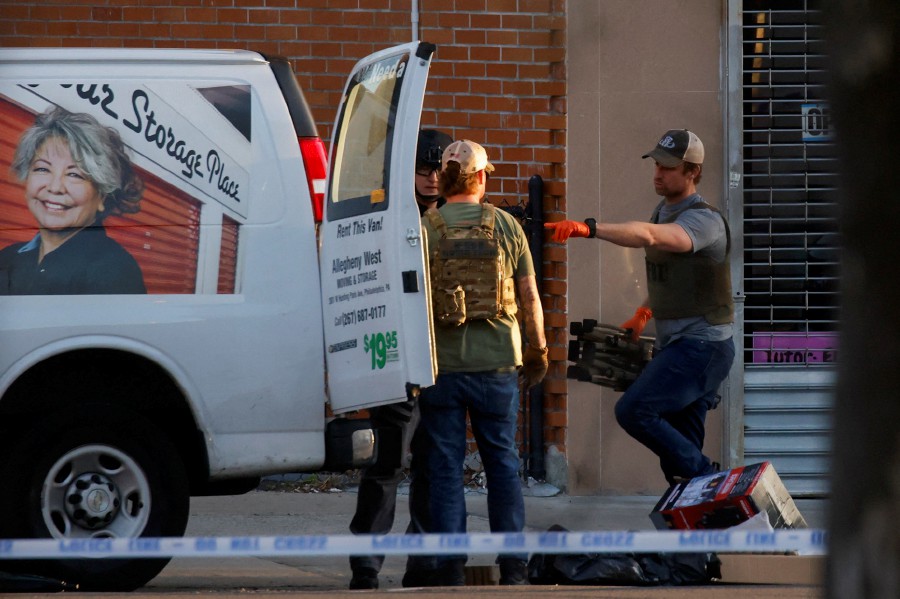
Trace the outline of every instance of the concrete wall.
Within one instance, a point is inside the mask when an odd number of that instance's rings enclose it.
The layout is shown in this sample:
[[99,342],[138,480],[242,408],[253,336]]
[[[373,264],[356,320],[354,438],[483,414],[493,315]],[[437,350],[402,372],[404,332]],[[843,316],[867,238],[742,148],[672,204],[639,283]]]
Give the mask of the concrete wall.
[[[723,207],[723,123],[725,78],[723,69],[724,3],[720,0],[568,0],[567,71],[568,75],[567,218],[580,220],[592,216],[605,221],[646,220],[657,202],[652,185],[653,163],[640,157],[653,147],[661,134],[671,128],[687,128],[697,133],[706,146],[704,176],[698,190],[708,202]],[[624,433],[615,421],[613,406],[620,394],[588,383],[568,381],[568,493],[573,494],[661,493],[666,487],[655,455]],[[616,325],[625,321],[646,296],[643,250],[627,249],[596,240],[573,240],[568,247],[568,321],[590,318]],[[722,409],[709,413],[706,453],[715,459],[721,455]]]

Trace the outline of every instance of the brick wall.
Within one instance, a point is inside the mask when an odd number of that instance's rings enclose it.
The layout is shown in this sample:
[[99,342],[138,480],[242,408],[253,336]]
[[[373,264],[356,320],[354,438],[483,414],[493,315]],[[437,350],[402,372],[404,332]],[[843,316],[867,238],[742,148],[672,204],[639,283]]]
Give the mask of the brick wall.
[[[437,44],[421,124],[445,130],[455,138],[470,138],[484,144],[497,169],[489,184],[489,196],[495,204],[523,202],[528,198],[528,178],[539,174],[545,183],[544,213],[565,212],[566,83],[565,58],[566,17],[564,0],[419,0],[419,39]],[[413,39],[409,0],[0,0],[0,46],[194,47],[243,48],[290,57],[323,136],[328,139],[346,75],[357,60],[373,51]],[[545,444],[566,451],[566,249],[559,246],[545,246],[541,273],[543,277],[543,298],[552,363],[545,385]]]

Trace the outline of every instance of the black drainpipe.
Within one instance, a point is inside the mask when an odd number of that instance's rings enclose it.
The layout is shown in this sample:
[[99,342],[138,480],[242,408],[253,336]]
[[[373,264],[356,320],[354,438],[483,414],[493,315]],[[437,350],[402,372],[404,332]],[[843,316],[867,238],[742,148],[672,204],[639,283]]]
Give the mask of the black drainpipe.
[[[528,420],[528,442],[529,452],[527,474],[536,480],[543,481],[546,476],[543,448],[544,444],[543,431],[543,382],[527,390]],[[543,179],[538,175],[533,175],[528,182],[529,201],[525,209],[526,215],[526,222],[530,230],[527,230],[531,254],[535,268],[538,296],[542,298],[542,266],[543,228],[544,224],[542,204],[543,194]]]

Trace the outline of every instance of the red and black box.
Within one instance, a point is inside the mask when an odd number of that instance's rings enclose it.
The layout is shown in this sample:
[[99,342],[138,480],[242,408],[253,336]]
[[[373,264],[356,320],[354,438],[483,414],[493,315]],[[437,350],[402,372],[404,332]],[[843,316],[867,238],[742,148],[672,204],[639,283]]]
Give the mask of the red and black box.
[[807,528],[806,523],[771,463],[763,462],[733,469],[729,471],[700,476],[671,486],[661,498],[649,516],[657,530],[676,529],[724,529],[741,523],[762,512],[766,512],[770,525],[774,528]]

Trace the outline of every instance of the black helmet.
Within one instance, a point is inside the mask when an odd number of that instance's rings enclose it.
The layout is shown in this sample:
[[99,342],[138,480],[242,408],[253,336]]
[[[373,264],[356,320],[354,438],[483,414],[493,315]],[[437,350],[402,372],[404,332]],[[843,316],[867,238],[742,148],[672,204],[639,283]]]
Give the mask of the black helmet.
[[419,131],[418,137],[416,157],[416,167],[423,166],[428,166],[440,169],[441,165],[441,160],[444,149],[453,142],[452,138],[448,135],[440,131],[429,129],[423,129]]

